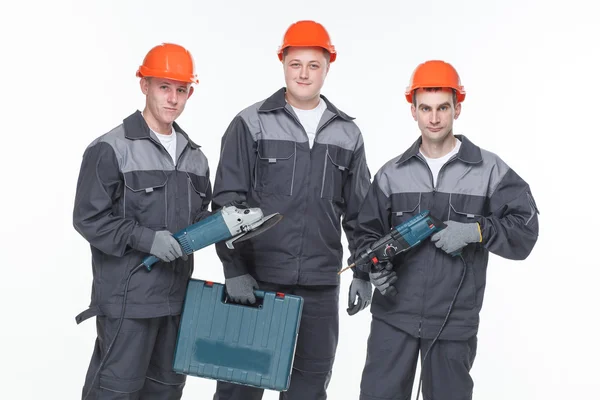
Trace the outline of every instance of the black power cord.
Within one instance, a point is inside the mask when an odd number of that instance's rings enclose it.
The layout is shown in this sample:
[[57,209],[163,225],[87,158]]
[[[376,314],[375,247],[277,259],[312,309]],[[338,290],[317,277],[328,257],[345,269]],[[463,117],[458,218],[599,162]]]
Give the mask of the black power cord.
[[106,351],[106,353],[102,359],[92,380],[89,385],[90,385],[88,390],[83,400],[86,400],[94,387],[94,384],[104,364],[108,358],[121,328],[124,319],[129,282],[134,273],[146,266],[142,263],[137,266],[131,270],[127,278],[123,294],[123,301],[121,313],[118,325],[113,338],[111,342]]
[[434,345],[438,339],[442,332],[448,320],[457,297],[459,292],[461,288],[466,274],[467,268],[467,264],[461,253],[459,256],[462,261],[464,266],[462,275],[456,291],[452,300],[450,304],[449,308],[442,325],[440,329],[430,345],[427,350],[422,360],[421,364],[421,368],[416,400],[419,400],[419,394],[420,394],[423,375],[424,365],[428,355],[431,349]]

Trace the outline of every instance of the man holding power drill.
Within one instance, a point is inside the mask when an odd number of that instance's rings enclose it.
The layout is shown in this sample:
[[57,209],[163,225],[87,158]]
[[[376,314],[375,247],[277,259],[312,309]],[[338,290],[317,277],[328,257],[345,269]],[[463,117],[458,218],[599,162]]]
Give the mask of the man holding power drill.
[[[446,228],[411,250],[384,264],[381,271],[371,271],[371,280],[376,287],[371,308],[373,316],[366,361],[361,384],[361,400],[408,399],[411,395],[419,351],[426,357],[422,365],[423,393],[425,400],[471,399],[473,386],[470,371],[476,352],[479,315],[483,300],[489,252],[508,259],[523,260],[530,254],[538,238],[538,211],[528,184],[495,154],[480,148],[461,135],[453,135],[453,122],[459,117],[465,93],[456,70],[448,63],[438,60],[425,62],[416,68],[405,94],[421,133],[419,139],[402,154],[386,163],[377,173],[360,211],[355,236],[358,255],[393,228],[426,209],[447,224]],[[369,271],[372,265],[361,265],[360,270]],[[450,255],[460,251],[461,257]]]

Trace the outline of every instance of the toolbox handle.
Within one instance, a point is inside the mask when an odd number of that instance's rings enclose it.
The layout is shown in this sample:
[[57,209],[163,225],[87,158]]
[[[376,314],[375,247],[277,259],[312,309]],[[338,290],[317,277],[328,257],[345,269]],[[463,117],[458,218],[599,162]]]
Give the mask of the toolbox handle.
[[253,304],[242,304],[234,302],[231,300],[226,290],[223,290],[223,294],[222,301],[224,304],[228,304],[242,306],[251,308],[262,309],[265,296],[265,291],[261,290],[254,290],[254,294],[257,301]]
[[[223,292],[224,296],[222,302],[228,304],[234,304],[247,307],[262,309],[264,299],[267,291],[261,290],[254,290],[254,294],[257,300],[254,304],[241,304],[231,301],[225,289]],[[281,292],[275,292],[275,298],[281,300],[285,298],[285,293]]]
[[[254,293],[256,298],[260,298],[264,299],[266,291],[262,290],[255,290]],[[274,292],[275,294],[276,299],[284,299],[285,297],[285,293],[281,292]]]

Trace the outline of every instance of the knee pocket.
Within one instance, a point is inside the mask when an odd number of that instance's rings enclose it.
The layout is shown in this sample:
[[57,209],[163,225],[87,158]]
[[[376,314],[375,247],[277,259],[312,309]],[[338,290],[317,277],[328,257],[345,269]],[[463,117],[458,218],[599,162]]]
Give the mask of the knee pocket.
[[312,373],[328,373],[332,370],[334,362],[334,358],[312,359],[305,358],[296,356],[294,362],[293,368],[299,370],[303,372]]
[[145,381],[145,377],[128,380],[105,376],[100,373],[99,380],[99,386],[101,389],[119,393],[134,393],[141,390],[143,388]]
[[156,382],[160,384],[171,386],[176,386],[185,384],[186,380],[186,375],[178,374],[173,371],[168,371],[162,370],[151,365],[147,373],[147,378]]

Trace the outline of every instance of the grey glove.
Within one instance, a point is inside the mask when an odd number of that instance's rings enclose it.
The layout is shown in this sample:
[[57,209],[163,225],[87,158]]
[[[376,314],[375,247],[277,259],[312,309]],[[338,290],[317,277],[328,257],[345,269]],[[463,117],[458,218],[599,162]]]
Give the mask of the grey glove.
[[433,235],[431,238],[437,248],[440,248],[447,253],[450,254],[456,253],[470,243],[476,243],[481,241],[480,229],[478,223],[462,223],[454,221],[446,221],[445,223],[447,227]]
[[232,278],[226,279],[225,282],[227,293],[229,297],[233,302],[245,304],[254,304],[256,301],[254,293],[254,289],[260,289],[255,279],[250,274],[245,274]]
[[199,222],[212,215],[212,212],[208,210],[204,210],[199,213],[198,214],[194,219],[193,222],[195,223]]
[[349,292],[348,305],[347,312],[349,315],[353,315],[364,309],[369,306],[372,296],[372,287],[370,282],[359,278],[354,278],[350,285]]
[[370,279],[373,284],[384,296],[388,296],[392,297],[396,295],[397,291],[393,285],[397,280],[398,278],[395,271],[393,269],[393,264],[390,262],[381,263],[382,269],[377,271],[373,271],[369,273]]
[[165,262],[170,262],[181,256],[185,260],[189,259],[183,251],[180,245],[170,232],[166,230],[162,231],[156,231],[153,242],[151,246],[150,253]]

